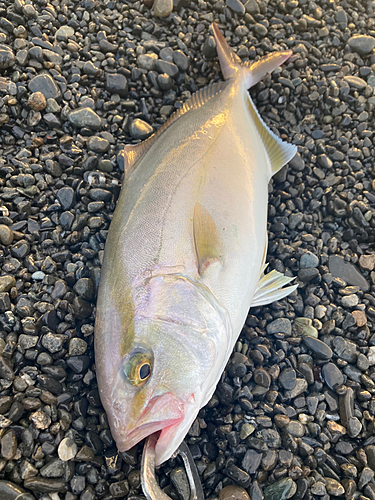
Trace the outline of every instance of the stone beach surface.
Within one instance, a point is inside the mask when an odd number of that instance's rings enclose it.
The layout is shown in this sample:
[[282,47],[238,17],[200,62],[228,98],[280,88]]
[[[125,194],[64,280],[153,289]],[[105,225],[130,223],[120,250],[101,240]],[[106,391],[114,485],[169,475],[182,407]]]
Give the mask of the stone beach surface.
[[[107,500],[118,498],[141,500],[140,469],[141,444],[128,452],[117,453],[97,391],[93,346],[95,303],[106,236],[121,186],[123,167],[123,145],[146,139],[197,90],[221,78],[210,23],[215,21],[243,62],[276,50],[292,49],[291,59],[250,91],[260,114],[275,133],[298,146],[298,155],[272,179],[269,189],[269,267],[296,278],[299,288],[288,298],[265,307],[252,309],[214,396],[195,421],[186,439],[197,465],[206,498],[225,500],[328,500],[333,497],[375,500],[375,219],[374,120],[375,92],[375,1],[246,0],[170,0],[140,1],[84,0],[78,1],[2,0],[0,8],[0,497],[21,500]],[[189,500],[188,482],[180,461],[172,458],[157,471],[160,484],[173,500]]]

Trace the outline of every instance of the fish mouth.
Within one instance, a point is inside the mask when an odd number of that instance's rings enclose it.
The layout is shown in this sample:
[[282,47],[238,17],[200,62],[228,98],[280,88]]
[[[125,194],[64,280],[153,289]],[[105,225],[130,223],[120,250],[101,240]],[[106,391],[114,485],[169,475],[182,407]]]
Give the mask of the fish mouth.
[[131,431],[129,432],[124,431],[116,442],[117,447],[119,451],[126,451],[130,449],[146,437],[156,432],[161,431],[158,441],[163,440],[163,435],[174,432],[185,418],[184,404],[183,400],[170,393],[164,393],[163,395],[157,396],[151,399],[147,406],[144,410]]

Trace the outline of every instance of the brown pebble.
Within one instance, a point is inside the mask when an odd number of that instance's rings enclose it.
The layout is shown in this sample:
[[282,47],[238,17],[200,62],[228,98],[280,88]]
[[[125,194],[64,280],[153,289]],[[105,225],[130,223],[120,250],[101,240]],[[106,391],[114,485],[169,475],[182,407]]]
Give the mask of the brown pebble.
[[44,142],[43,138],[38,137],[34,137],[32,141],[32,147],[37,148],[38,148],[44,144]]
[[284,415],[275,415],[274,417],[274,421],[277,426],[281,428],[286,428],[290,421],[290,419],[288,416]]
[[14,236],[12,231],[8,226],[4,225],[0,225],[0,243],[6,246],[10,245],[13,241]]
[[375,263],[375,254],[370,254],[372,255],[361,255],[359,259],[359,264],[363,270],[364,269],[371,271],[374,269]]
[[219,496],[219,500],[250,500],[250,498],[248,494],[244,488],[238,486],[232,485],[230,485],[225,487],[220,491]]
[[356,310],[352,312],[352,314],[356,321],[356,325],[359,327],[365,326],[367,322],[367,318],[366,315],[364,311]]
[[47,104],[45,96],[40,92],[36,92],[31,94],[28,100],[28,104],[31,109],[35,111],[40,111],[45,109]]

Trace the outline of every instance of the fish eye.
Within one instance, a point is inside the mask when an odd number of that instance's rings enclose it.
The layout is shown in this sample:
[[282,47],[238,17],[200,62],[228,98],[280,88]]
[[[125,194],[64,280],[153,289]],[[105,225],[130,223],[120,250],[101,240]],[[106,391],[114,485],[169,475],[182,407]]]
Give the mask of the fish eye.
[[147,382],[151,375],[152,369],[152,358],[149,352],[140,351],[132,354],[126,361],[124,367],[124,372],[125,376],[130,383],[134,386],[138,387],[142,386]]
[[139,376],[141,380],[145,380],[150,376],[151,370],[151,366],[148,364],[150,363],[146,363],[142,365],[139,370]]

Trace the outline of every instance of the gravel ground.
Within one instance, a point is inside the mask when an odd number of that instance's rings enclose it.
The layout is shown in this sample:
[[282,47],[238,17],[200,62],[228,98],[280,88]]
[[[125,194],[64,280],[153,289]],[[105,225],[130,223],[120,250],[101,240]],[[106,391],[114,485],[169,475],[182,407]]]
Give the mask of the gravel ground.
[[[269,267],[296,276],[299,288],[291,297],[269,306],[252,310],[214,397],[196,420],[187,438],[200,473],[206,497],[224,500],[248,500],[321,499],[345,495],[346,499],[375,500],[375,296],[374,207],[375,197],[373,128],[375,97],[375,1],[247,0],[204,1],[174,0],[174,11],[168,17],[169,0],[157,0],[154,14],[148,2],[87,0],[77,1],[0,1],[0,478],[14,484],[0,483],[0,498],[15,499],[18,484],[36,499],[51,500],[142,498],[139,475],[141,447],[118,455],[97,393],[93,352],[94,308],[105,239],[121,184],[124,144],[146,138],[198,88],[221,78],[209,25],[215,19],[242,60],[251,60],[272,50],[291,48],[294,52],[287,64],[250,91],[262,116],[275,132],[298,146],[298,156],[271,181],[269,211]],[[159,469],[160,482],[173,499],[187,500],[186,478],[177,459]]]

